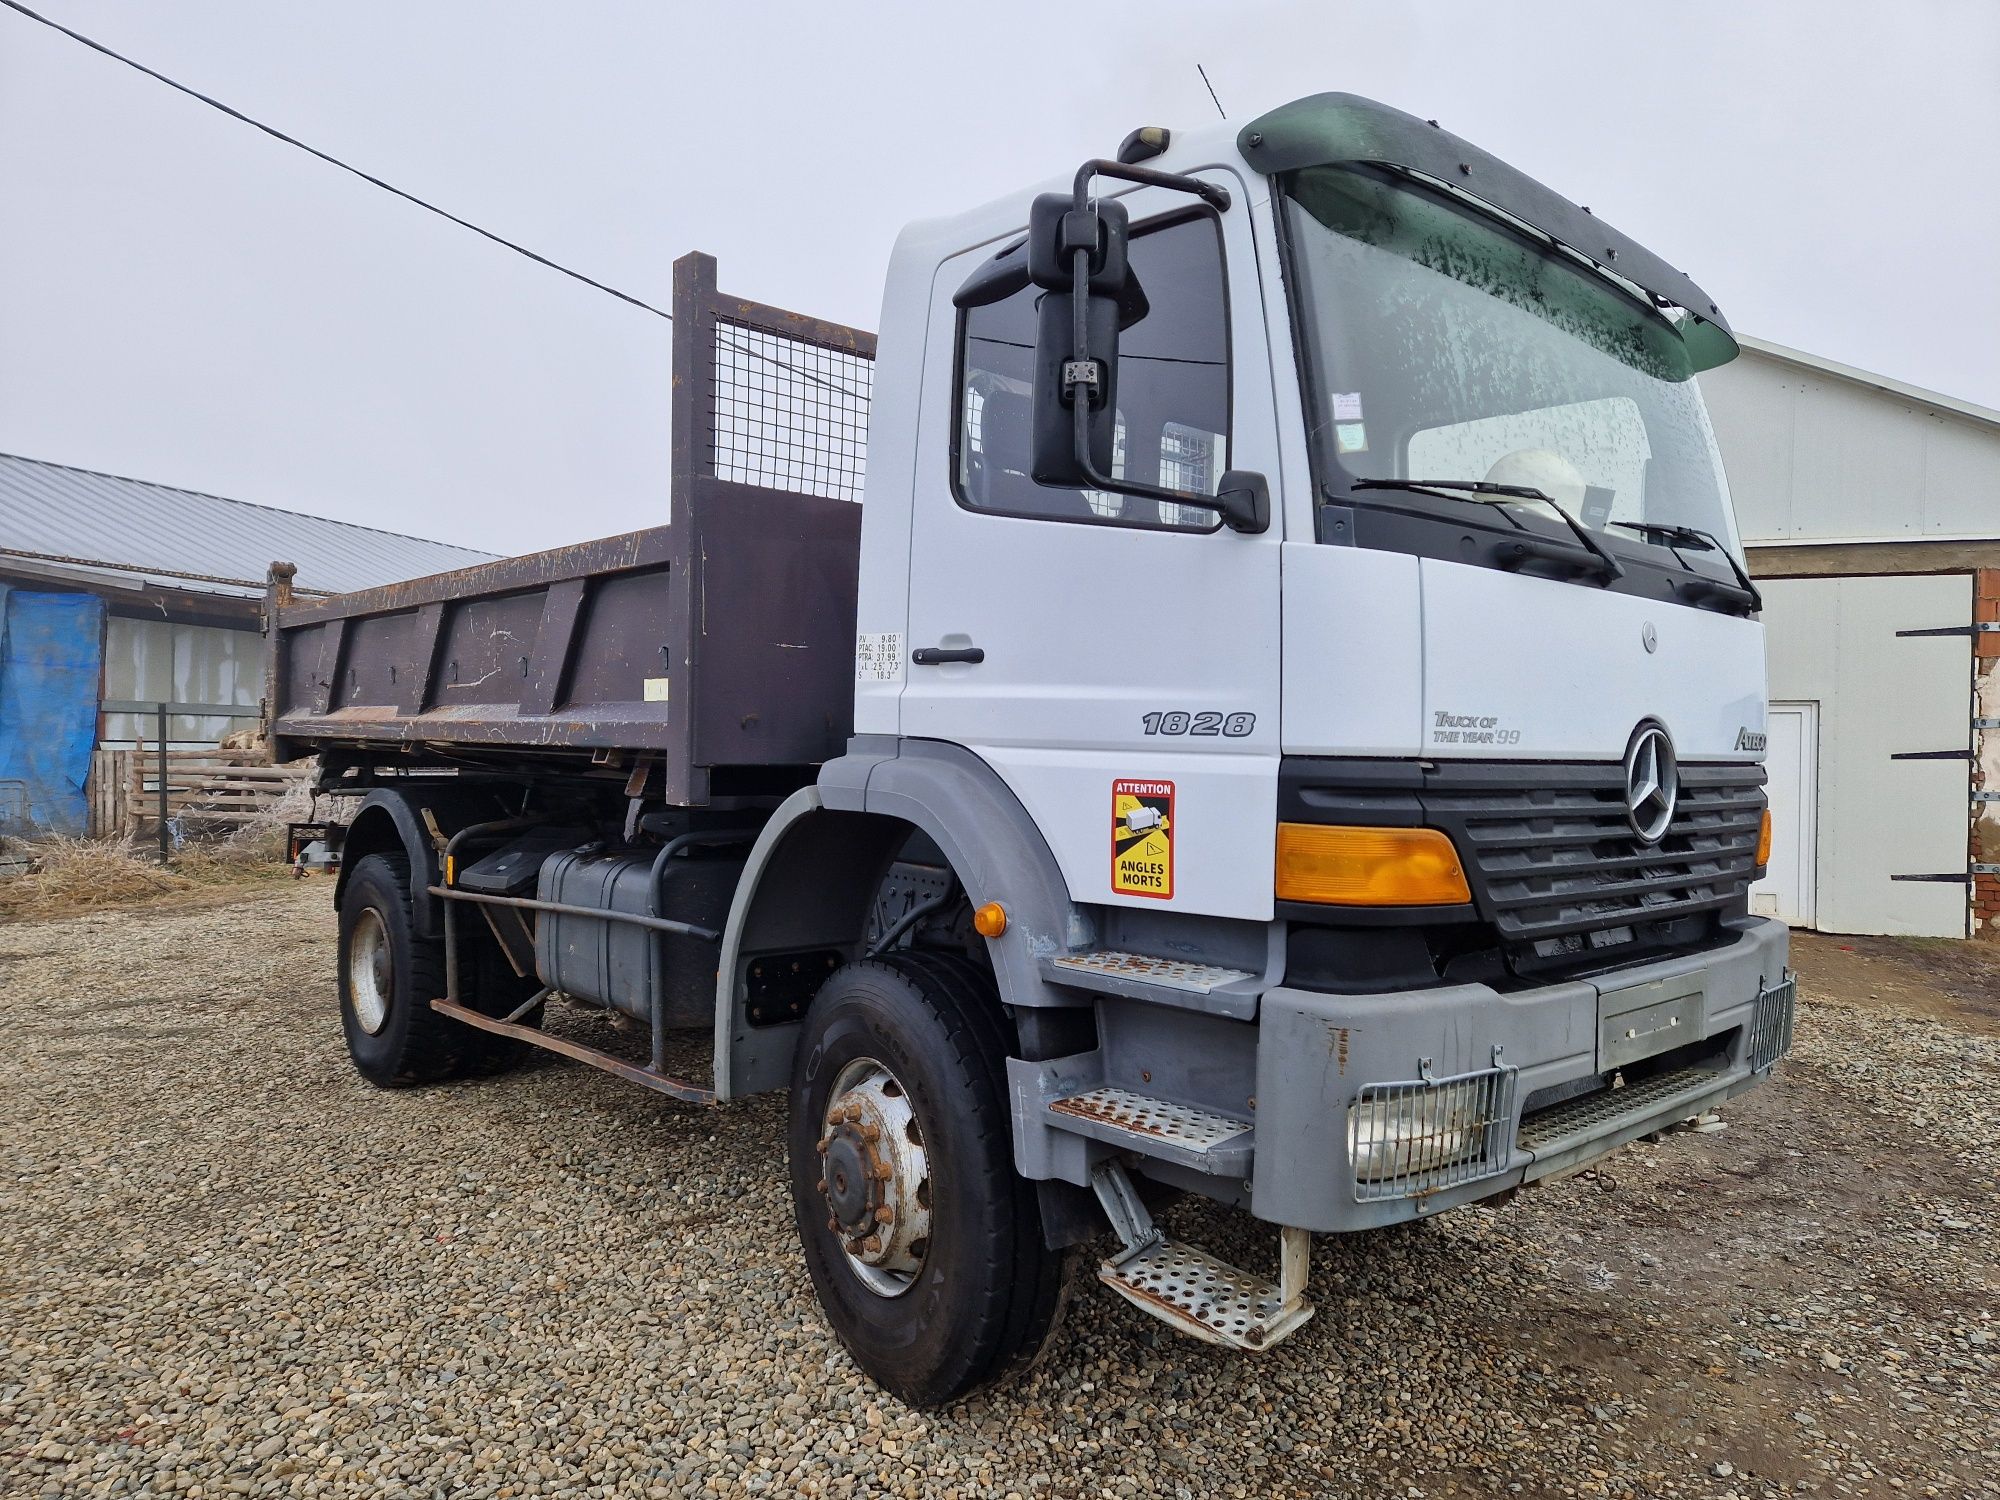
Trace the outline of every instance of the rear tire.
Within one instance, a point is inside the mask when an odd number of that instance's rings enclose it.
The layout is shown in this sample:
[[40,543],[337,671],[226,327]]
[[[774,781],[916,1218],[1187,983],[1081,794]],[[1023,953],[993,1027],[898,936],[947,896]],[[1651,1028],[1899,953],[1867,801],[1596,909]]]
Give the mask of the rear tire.
[[381,1088],[407,1087],[452,1077],[462,1068],[470,1029],[431,1008],[430,1000],[445,993],[442,943],[417,937],[413,920],[409,861],[400,851],[369,854],[357,862],[347,878],[339,916],[338,966],[341,1021],[351,1059],[362,1075]]
[[1034,1360],[1057,1326],[1070,1258],[1045,1247],[1035,1188],[1015,1173],[1004,1070],[1012,1033],[989,978],[967,961],[949,956],[907,951],[846,965],[828,979],[808,1011],[795,1058],[790,1104],[789,1152],[796,1221],[815,1290],[835,1332],[864,1371],[884,1388],[917,1407],[946,1405]]

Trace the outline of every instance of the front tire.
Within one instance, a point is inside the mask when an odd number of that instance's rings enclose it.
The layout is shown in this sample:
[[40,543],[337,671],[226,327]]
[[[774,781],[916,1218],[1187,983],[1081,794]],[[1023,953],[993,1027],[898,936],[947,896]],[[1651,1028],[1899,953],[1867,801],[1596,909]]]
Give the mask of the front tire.
[[815,1289],[835,1332],[869,1377],[917,1407],[946,1405],[1030,1362],[1052,1335],[1062,1303],[1067,1257],[1045,1247],[1035,1188],[1015,1173],[1003,1070],[1012,1034],[990,980],[963,959],[908,951],[847,965],[828,978],[808,1012],[794,1061],[788,1143],[796,1222]]

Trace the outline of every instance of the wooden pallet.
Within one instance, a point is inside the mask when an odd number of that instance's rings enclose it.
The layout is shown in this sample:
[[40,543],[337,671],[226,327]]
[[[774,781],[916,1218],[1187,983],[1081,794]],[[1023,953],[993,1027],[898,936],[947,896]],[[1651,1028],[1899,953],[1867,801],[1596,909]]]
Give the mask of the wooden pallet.
[[[189,823],[247,823],[266,819],[290,789],[310,781],[315,765],[310,759],[283,766],[271,765],[263,752],[218,749],[168,749],[166,756],[166,804],[168,816]],[[158,817],[160,781],[159,751],[143,744],[131,751],[112,752],[129,758],[124,787],[125,817],[119,831],[151,825]]]

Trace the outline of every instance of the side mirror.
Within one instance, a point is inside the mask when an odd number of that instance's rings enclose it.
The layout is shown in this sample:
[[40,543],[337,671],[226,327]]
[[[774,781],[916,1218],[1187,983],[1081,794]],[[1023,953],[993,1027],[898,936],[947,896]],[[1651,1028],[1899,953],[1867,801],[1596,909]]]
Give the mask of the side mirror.
[[1215,511],[1232,530],[1255,534],[1269,529],[1269,489],[1261,474],[1229,470],[1213,497],[1126,481],[1112,475],[1116,441],[1119,331],[1146,316],[1146,302],[1129,266],[1129,217],[1122,203],[1089,197],[1091,179],[1103,175],[1192,195],[1222,213],[1231,205],[1226,188],[1130,163],[1087,161],[1077,172],[1071,195],[1043,194],[1032,202],[1027,247],[1029,283],[1044,289],[1039,303],[1033,396],[1032,478],[1044,486],[1087,489]]
[[[1028,244],[1029,280],[1040,289],[1033,401],[1032,477],[1039,484],[1064,488],[1089,486],[1089,471],[1108,473],[1114,462],[1118,349],[1123,299],[1131,286],[1128,257],[1129,219],[1123,204],[1103,200],[1078,209],[1069,195],[1047,194],[1036,197],[1031,209]],[[1080,272],[1076,264],[1079,249],[1088,259]],[[1076,408],[1080,401],[1086,409],[1080,420]]]

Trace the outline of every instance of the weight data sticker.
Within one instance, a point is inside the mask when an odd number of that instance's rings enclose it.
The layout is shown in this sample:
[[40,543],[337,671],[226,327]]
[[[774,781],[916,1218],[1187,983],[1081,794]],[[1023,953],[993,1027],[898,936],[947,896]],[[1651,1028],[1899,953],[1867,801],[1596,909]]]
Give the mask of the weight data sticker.
[[857,638],[855,677],[856,682],[897,682],[903,678],[903,634],[899,632],[860,632]]
[[1112,889],[1115,894],[1171,900],[1173,890],[1174,785],[1171,781],[1115,780],[1112,789]]

